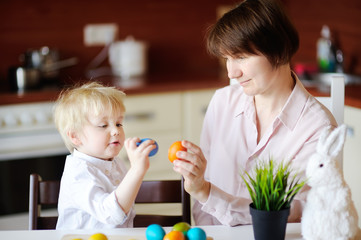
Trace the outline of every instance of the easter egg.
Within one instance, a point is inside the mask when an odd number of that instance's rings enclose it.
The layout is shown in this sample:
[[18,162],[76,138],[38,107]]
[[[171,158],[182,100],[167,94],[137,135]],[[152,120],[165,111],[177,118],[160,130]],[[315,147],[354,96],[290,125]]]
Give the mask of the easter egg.
[[146,239],[149,240],[163,240],[163,239],[165,235],[165,230],[160,225],[156,224],[152,224],[148,226],[146,230]]
[[163,239],[164,240],[185,240],[186,238],[182,232],[178,231],[171,231],[165,235]]
[[87,239],[90,240],[108,240],[107,236],[101,233],[97,233],[92,235]]
[[202,229],[197,227],[193,227],[195,228],[192,228],[187,231],[187,235],[186,235],[188,240],[206,240],[207,238],[205,231]]
[[[150,157],[155,155],[158,151],[158,145],[156,141],[154,141],[154,143],[156,146],[156,148],[151,151],[148,156]],[[143,142],[149,140],[153,140],[149,138],[144,138],[139,141],[141,142],[137,142],[136,145],[138,146]]]
[[176,155],[177,152],[180,151],[187,151],[187,148],[183,147],[181,141],[177,141],[173,143],[170,147],[168,151],[168,157],[169,161],[173,162],[174,160],[178,159]]
[[175,231],[179,231],[183,233],[185,236],[187,232],[191,227],[187,222],[180,222],[178,223],[173,226],[173,230]]

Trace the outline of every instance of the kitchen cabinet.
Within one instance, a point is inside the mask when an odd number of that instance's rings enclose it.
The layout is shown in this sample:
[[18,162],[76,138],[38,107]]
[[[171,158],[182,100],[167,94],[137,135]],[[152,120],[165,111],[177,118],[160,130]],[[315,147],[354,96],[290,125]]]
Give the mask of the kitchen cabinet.
[[198,145],[199,145],[200,141],[200,136],[203,124],[203,120],[209,103],[216,89],[207,89],[203,90],[191,91],[184,92],[183,97],[183,123],[184,125],[183,134],[186,139]]
[[[191,141],[198,145],[200,141],[200,136],[204,117],[207,107],[216,88],[206,89],[188,91],[180,91],[165,93],[140,94],[127,96],[125,100],[126,111],[124,123],[124,129],[126,137],[136,136],[142,138],[148,137],[156,140],[159,146],[158,153],[150,158],[150,167],[144,179],[147,180],[172,179],[180,179],[180,175],[172,170],[173,166],[168,160],[168,149],[173,142],[184,139]],[[162,205],[162,209],[153,206],[150,209],[147,204],[138,204],[135,211],[150,214],[155,214],[160,211],[177,214],[179,210],[174,204]],[[119,154],[129,168],[129,163],[125,148]]]
[[[124,123],[124,130],[127,138],[135,136],[142,138],[148,137],[157,141],[159,148],[158,153],[154,156],[150,158],[150,167],[145,177],[145,180],[170,179],[179,179],[180,175],[172,170],[173,166],[168,160],[168,149],[171,144],[176,141],[186,139],[198,144],[200,136],[204,116],[206,109],[215,89],[205,89],[207,90],[187,91],[180,91],[167,93],[130,95],[126,97],[125,101],[126,111]],[[120,154],[121,157],[129,167],[129,161],[124,147]]]
[[[179,91],[174,93],[131,95],[126,97],[125,102],[126,110],[124,122],[124,129],[126,138],[130,137],[151,138],[157,141],[159,148],[158,153],[150,158],[150,167],[145,177],[146,180],[167,179],[178,179],[181,177],[171,169],[173,165],[168,161],[167,152],[168,154],[168,147],[173,142],[182,138],[182,95]],[[125,160],[125,162],[129,167],[129,161],[124,147],[119,155]]]
[[[361,189],[359,184],[361,181],[361,173],[360,175],[361,167],[361,109],[347,106],[345,106],[345,122],[349,129],[347,137],[345,142],[344,149],[343,167],[345,179],[351,189],[352,197],[358,212],[358,215],[361,219]],[[359,227],[361,227],[361,222],[359,218]]]

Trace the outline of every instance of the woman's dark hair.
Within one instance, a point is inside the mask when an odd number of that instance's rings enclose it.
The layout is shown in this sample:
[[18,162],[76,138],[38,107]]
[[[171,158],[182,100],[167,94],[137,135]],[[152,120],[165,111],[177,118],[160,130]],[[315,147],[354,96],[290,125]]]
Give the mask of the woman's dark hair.
[[211,55],[220,56],[228,55],[237,57],[241,54],[246,54],[257,55],[262,54],[267,58],[273,67],[277,67],[284,64],[289,63],[292,57],[298,49],[299,45],[299,39],[298,32],[292,24],[281,5],[277,0],[245,0],[232,10],[225,14],[219,19],[217,23],[210,28],[207,40],[207,48]]

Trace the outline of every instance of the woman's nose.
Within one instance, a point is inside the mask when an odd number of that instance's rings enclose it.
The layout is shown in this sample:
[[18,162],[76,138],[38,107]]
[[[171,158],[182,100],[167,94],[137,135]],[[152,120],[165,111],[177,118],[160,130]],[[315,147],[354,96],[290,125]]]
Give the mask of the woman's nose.
[[228,77],[231,79],[235,79],[240,77],[244,74],[243,73],[240,66],[233,61],[231,60],[230,59],[227,63],[227,67]]

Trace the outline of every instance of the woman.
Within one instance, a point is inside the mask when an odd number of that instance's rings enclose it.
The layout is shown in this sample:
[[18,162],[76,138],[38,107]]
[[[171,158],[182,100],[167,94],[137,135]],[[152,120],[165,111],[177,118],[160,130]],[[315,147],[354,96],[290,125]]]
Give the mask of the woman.
[[[195,200],[193,215],[197,225],[207,225],[220,224],[232,226],[242,224],[250,224],[249,205],[251,201],[247,189],[240,176],[241,171],[252,169],[257,161],[272,158],[276,161],[291,160],[294,168],[304,171],[309,157],[315,150],[318,138],[322,129],[328,126],[338,126],[330,112],[306,91],[297,77],[291,70],[290,63],[291,58],[298,49],[299,43],[298,34],[278,2],[270,0],[246,0],[234,9],[224,15],[210,30],[208,38],[208,49],[211,54],[225,58],[229,78],[237,80],[238,84],[231,85],[216,91],[209,105],[205,118],[199,147],[188,141],[181,142],[190,151],[177,153],[178,160],[174,160],[174,170],[182,174],[185,180],[185,189]],[[291,222],[300,221],[307,189],[298,194],[293,202],[289,218]]]

